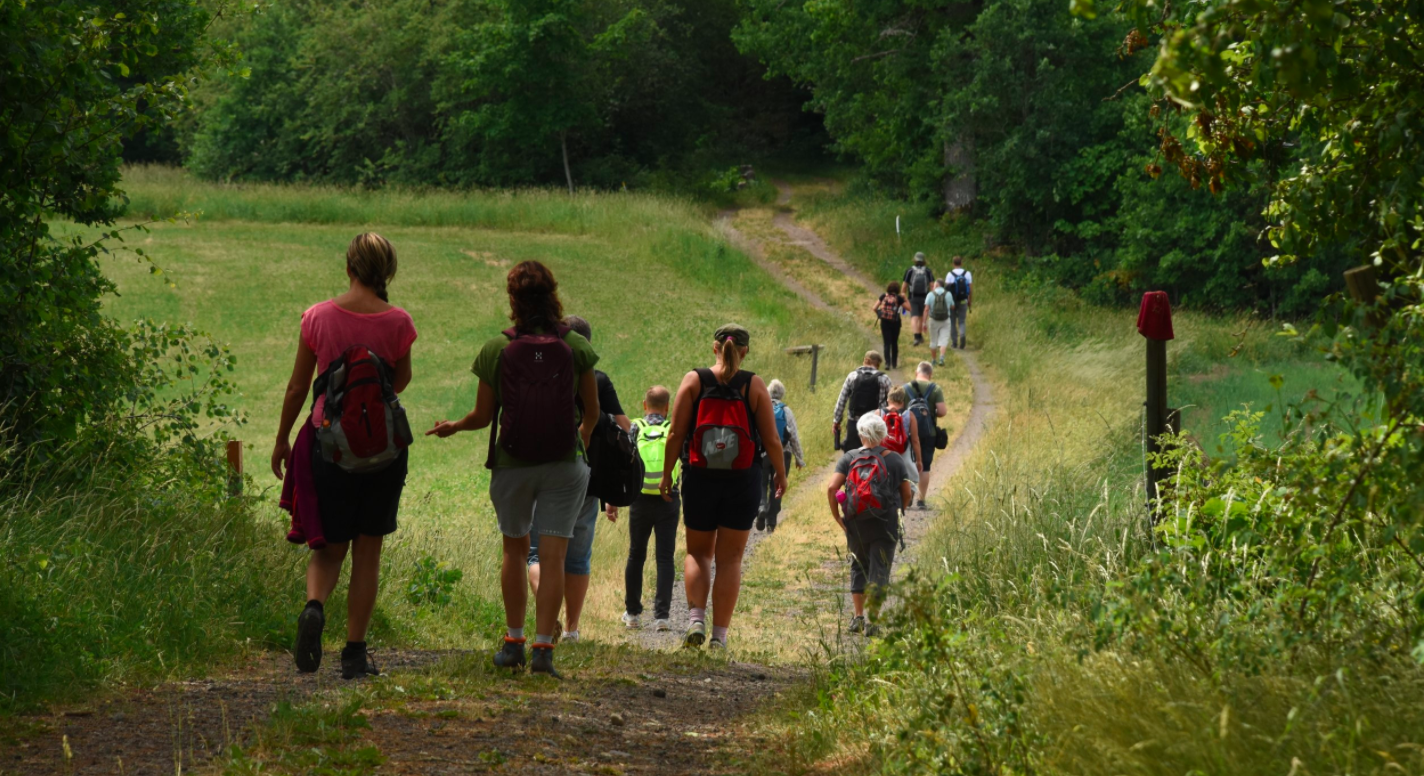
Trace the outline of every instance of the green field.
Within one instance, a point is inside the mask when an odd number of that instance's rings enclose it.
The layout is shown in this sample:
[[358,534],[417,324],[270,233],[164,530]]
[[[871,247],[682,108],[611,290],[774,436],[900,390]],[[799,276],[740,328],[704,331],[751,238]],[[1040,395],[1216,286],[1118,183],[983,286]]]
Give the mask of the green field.
[[[822,380],[857,363],[866,345],[861,334],[789,293],[716,235],[702,211],[689,201],[648,195],[551,193],[375,194],[276,186],[228,187],[199,184],[177,172],[139,167],[126,178],[133,214],[202,211],[195,221],[156,224],[150,233],[129,237],[129,247],[142,247],[162,274],[131,254],[116,254],[104,266],[119,288],[105,309],[119,321],[143,317],[190,323],[231,345],[238,359],[239,405],[250,415],[247,426],[229,430],[244,441],[248,474],[274,542],[281,542],[284,514],[276,511],[277,482],[267,469],[281,396],[294,358],[300,315],[305,308],[345,290],[344,250],[354,233],[377,230],[394,242],[400,262],[390,299],[410,312],[420,333],[413,350],[413,380],[403,399],[417,428],[463,414],[473,406],[477,382],[468,369],[480,344],[508,325],[504,275],[515,263],[536,258],[554,268],[566,311],[591,320],[595,346],[630,416],[639,416],[642,393],[654,383],[675,387],[685,370],[711,362],[710,334],[722,321],[740,321],[754,332],[747,368],[788,383],[791,404],[804,418],[829,417],[834,391],[808,392],[809,360],[784,354],[784,348],[816,341],[829,347],[821,359]],[[484,465],[487,435],[479,432],[444,441],[421,438],[412,450],[411,470],[400,517],[402,528],[392,542],[373,638],[405,644],[468,646],[494,633],[502,618],[496,581],[499,547]],[[602,523],[595,551],[595,581],[583,630],[595,637],[612,635],[622,610],[620,565],[626,553],[626,528]],[[433,612],[408,606],[399,596],[417,561],[428,555],[465,571],[452,608]],[[802,422],[807,449],[829,450],[829,424]],[[301,583],[293,548],[289,604],[299,606]]]

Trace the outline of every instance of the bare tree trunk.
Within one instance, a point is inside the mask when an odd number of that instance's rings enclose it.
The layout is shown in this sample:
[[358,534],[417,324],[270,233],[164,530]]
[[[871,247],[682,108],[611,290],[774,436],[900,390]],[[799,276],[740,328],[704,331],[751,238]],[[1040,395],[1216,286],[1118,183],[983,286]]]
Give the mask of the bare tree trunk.
[[943,187],[944,200],[947,210],[954,212],[966,210],[972,207],[977,197],[977,186],[975,175],[972,137],[966,132],[958,137],[952,142],[946,142],[944,146],[944,163],[946,171]]
[[566,131],[561,132],[561,143],[564,167],[568,189],[570,195],[574,195],[574,186],[572,178],[567,145]]

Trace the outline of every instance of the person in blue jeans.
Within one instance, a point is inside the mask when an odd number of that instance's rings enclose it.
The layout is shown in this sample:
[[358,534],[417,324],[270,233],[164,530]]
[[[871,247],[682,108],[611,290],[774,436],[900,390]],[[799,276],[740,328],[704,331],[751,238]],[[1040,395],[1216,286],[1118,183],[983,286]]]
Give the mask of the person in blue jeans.
[[[608,506],[601,510],[599,499],[588,495],[584,501],[575,525],[573,535],[569,542],[564,561],[565,583],[564,608],[566,622],[558,624],[555,637],[564,641],[575,642],[579,640],[581,614],[590,584],[591,560],[599,512],[603,511],[611,522],[618,519],[618,507]],[[631,421],[625,414],[610,378],[603,371],[595,369],[600,412],[613,416],[616,423],[626,431],[631,430]],[[537,597],[540,577],[539,534],[537,530],[532,533],[527,561],[530,587]],[[564,320],[565,325],[591,342],[591,324],[580,316],[567,316]]]
[[655,538],[656,581],[653,606],[654,628],[660,632],[669,631],[672,590],[675,579],[674,557],[681,506],[680,492],[675,483],[669,500],[663,500],[659,491],[666,454],[666,441],[671,429],[669,416],[671,393],[665,386],[653,386],[646,394],[643,404],[644,416],[633,423],[639,452],[646,468],[642,490],[629,508],[629,552],[625,569],[625,612],[621,620],[630,629],[642,628],[644,567],[650,538]]

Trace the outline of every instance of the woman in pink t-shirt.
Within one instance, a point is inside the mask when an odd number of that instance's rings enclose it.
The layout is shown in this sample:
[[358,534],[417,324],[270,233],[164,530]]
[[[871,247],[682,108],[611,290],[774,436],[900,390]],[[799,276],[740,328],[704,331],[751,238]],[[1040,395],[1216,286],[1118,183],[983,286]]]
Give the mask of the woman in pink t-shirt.
[[[386,288],[397,272],[396,252],[386,238],[367,232],[352,240],[345,258],[350,290],[333,299],[314,305],[303,314],[295,364],[286,390],[272,462],[273,473],[281,480],[285,464],[289,478],[305,475],[299,468],[309,465],[323,542],[309,541],[313,548],[307,571],[307,604],[299,618],[295,660],[300,671],[315,672],[321,663],[325,602],[335,586],[349,548],[352,560],[348,600],[347,644],[342,653],[342,676],[348,679],[379,672],[368,658],[365,639],[375,602],[383,537],[397,530],[396,515],[407,472],[407,452],[403,451],[387,468],[367,473],[352,473],[322,459],[319,446],[299,436],[298,449],[311,448],[310,456],[293,461],[290,434],[307,399],[314,374],[321,374],[352,345],[367,345],[390,366],[394,390],[401,393],[411,380],[411,345],[418,336],[409,313],[389,303]],[[321,424],[324,399],[319,396],[312,406],[310,428]],[[302,435],[312,435],[311,429],[303,428]]]

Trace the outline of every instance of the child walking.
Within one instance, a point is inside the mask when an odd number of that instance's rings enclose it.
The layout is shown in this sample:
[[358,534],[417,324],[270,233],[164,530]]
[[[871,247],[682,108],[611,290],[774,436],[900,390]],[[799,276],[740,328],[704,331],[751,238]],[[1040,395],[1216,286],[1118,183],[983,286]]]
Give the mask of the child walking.
[[674,556],[681,505],[679,489],[680,477],[675,480],[669,500],[663,500],[659,489],[665,462],[666,445],[671,426],[669,417],[670,391],[659,384],[648,389],[643,404],[644,416],[632,424],[646,472],[642,490],[629,509],[629,526],[630,546],[625,571],[625,612],[622,619],[627,628],[642,627],[643,601],[643,574],[650,537],[655,540],[656,585],[653,606],[653,623],[658,632],[670,630],[670,612],[674,570]]

